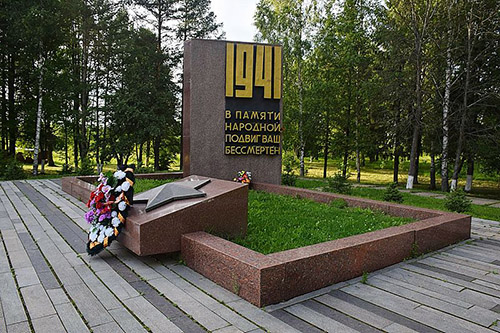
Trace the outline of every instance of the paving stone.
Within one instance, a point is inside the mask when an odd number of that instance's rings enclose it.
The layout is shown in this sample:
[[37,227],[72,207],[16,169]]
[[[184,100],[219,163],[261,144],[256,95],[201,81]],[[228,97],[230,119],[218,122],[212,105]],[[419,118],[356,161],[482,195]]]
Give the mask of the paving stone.
[[116,322],[112,322],[104,324],[98,326],[92,327],[93,333],[113,333],[118,332],[116,333],[123,332],[123,331]]
[[17,289],[14,279],[11,273],[10,272],[6,273],[0,273],[0,299],[3,310],[3,315],[7,326],[16,323],[27,320],[27,317],[25,313],[24,308],[19,295]]
[[482,327],[458,318],[406,299],[366,285],[356,284],[356,285],[344,288],[343,291],[347,292],[359,298],[362,298],[370,302],[406,317],[422,323],[426,325],[442,331],[450,331],[461,332],[465,331],[480,332],[486,332]]
[[114,309],[122,307],[122,304],[117,300],[115,295],[110,292],[109,287],[113,292],[114,286],[114,282],[109,283],[101,282],[87,266],[83,265],[79,265],[74,268],[79,275],[83,281],[94,294],[94,295],[98,296],[100,302],[107,310]]
[[149,280],[148,282],[166,297],[184,311],[192,316],[198,322],[210,331],[212,331],[229,325],[226,321],[204,306],[196,300],[164,278]]
[[496,319],[496,315],[490,311],[476,307],[477,308],[461,307],[445,301],[441,298],[435,298],[400,286],[387,281],[381,280],[375,277],[368,280],[369,284],[396,295],[398,295],[425,305],[429,306],[433,308],[456,316],[484,326],[487,326]]
[[109,313],[125,332],[147,332],[140,323],[126,310],[122,307],[117,309],[110,310]]
[[23,248],[23,250],[11,252],[10,251],[8,252],[10,260],[14,269],[16,269],[28,267],[32,267],[31,262],[25,250]]
[[370,333],[376,333],[380,331],[378,330],[369,325],[368,325],[361,321],[357,320],[357,318],[353,318],[342,313],[325,305],[313,300],[308,300],[300,304],[304,305],[317,313],[321,314],[356,331]]
[[3,314],[3,311],[1,303],[1,298],[0,301],[0,333],[6,333],[7,331],[7,329]]
[[0,274],[3,273],[10,272],[10,266],[8,262],[7,256],[5,252],[4,247],[0,237]]
[[384,331],[388,333],[418,333],[418,332],[407,327],[396,323],[392,323],[384,328]]
[[286,308],[284,310],[295,316],[300,318],[327,332],[342,332],[353,333],[357,332],[357,331],[336,321],[313,310],[301,304],[297,304]]
[[30,327],[28,321],[21,321],[23,322],[14,323],[16,324],[7,325],[7,332],[10,333],[25,333],[30,332]]
[[381,329],[394,322],[386,318],[380,316],[371,311],[362,308],[351,303],[345,301],[341,299],[328,294],[326,294],[315,298],[315,300],[354,318],[356,318],[374,327]]
[[54,289],[47,289],[46,291],[50,299],[54,305],[58,305],[70,302],[67,296],[62,288],[56,288]]
[[237,328],[233,326],[229,326],[213,331],[215,333],[243,333],[243,331],[242,331]]
[[164,316],[150,303],[143,297],[139,297],[131,298],[124,301],[125,305],[136,315],[154,332],[158,331],[158,332],[181,333],[182,331],[169,320]]
[[21,288],[22,295],[30,316],[32,320],[54,314],[56,313],[52,305],[46,292],[40,283],[36,285],[29,286],[27,287]]
[[280,309],[269,313],[278,319],[284,322],[298,330],[302,332],[315,333],[319,333],[323,332],[323,331],[315,327],[303,320],[290,314],[282,309]]
[[119,299],[124,300],[130,298],[135,297],[139,295],[137,291],[126,281],[122,278],[119,274],[112,270],[104,270],[97,273],[98,277],[102,280],[104,284],[108,286],[111,290]]
[[287,324],[281,321],[277,321],[273,316],[249,303],[244,300],[240,300],[229,303],[228,305],[240,314],[255,323],[259,326],[269,331],[274,332],[285,332],[290,333],[299,331]]
[[[239,296],[218,285],[210,280],[204,277],[198,273],[183,265],[172,265],[168,267],[183,278],[192,283],[216,299],[217,299],[226,303],[242,299]],[[160,272],[160,274],[165,275]]]
[[44,317],[35,319],[32,320],[32,322],[35,332],[40,333],[44,333],[63,332],[64,328],[58,316],[56,314]]
[[71,285],[65,287],[69,295],[73,300],[80,311],[88,322],[91,327],[110,322],[113,320],[109,314],[103,306],[87,287],[82,284],[77,285]]
[[20,268],[15,270],[16,279],[20,288],[36,284],[39,284],[40,282],[34,268],[32,267],[27,267],[23,268]]

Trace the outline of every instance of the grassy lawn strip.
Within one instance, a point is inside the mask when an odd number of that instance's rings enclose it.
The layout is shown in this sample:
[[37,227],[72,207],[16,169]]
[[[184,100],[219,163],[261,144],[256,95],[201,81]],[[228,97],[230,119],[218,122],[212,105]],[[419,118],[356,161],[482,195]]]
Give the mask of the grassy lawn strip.
[[336,201],[329,205],[315,202],[307,199],[298,199],[293,197],[260,192],[251,190],[249,194],[248,232],[246,238],[231,240],[236,243],[261,253],[266,254],[310,245],[398,225],[402,225],[413,221],[413,219],[388,216],[382,213],[360,208],[341,208],[343,202]]
[[137,178],[135,183],[134,186],[134,193],[136,194],[153,188],[176,180],[177,179],[141,179]]
[[[444,205],[444,200],[430,197],[423,197],[402,192],[403,198],[404,199],[403,204],[411,206],[447,211]],[[486,206],[473,204],[471,206],[471,210],[465,213],[475,217],[498,221],[500,221],[500,208]],[[369,188],[361,188],[353,187],[350,195],[360,197],[383,201],[384,190]],[[296,185],[298,187],[317,190],[321,190],[326,185],[326,181],[318,179],[298,179]]]

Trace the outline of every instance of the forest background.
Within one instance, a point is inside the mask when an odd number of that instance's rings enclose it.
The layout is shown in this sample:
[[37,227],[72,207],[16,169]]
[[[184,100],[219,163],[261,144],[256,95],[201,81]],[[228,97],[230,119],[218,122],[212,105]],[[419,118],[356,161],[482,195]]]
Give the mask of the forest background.
[[[472,179],[480,180],[483,187],[499,188],[500,179],[500,2],[493,0],[411,0],[407,1],[339,0],[259,0],[255,14],[256,40],[282,44],[284,49],[284,148],[286,161],[297,161],[297,172],[302,176],[328,177],[337,172],[358,182],[402,182],[410,189],[424,182],[426,187],[447,191],[458,186],[461,177],[467,190],[472,190]],[[0,142],[3,153],[0,176],[19,179],[26,171],[35,174],[48,172],[90,174],[112,165],[135,162],[141,172],[180,169],[183,41],[193,38],[224,38],[223,28],[210,8],[210,0],[7,0],[0,3]],[[23,169],[14,160],[24,163]]]

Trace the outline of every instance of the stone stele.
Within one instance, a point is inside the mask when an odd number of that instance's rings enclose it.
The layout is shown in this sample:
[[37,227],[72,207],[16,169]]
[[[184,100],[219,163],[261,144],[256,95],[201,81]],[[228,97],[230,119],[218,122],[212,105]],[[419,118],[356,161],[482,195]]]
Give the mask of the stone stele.
[[[193,174],[222,179],[231,180],[236,176],[237,172],[243,170],[252,172],[252,181],[275,184],[281,184],[281,142],[279,143],[280,153],[273,155],[231,155],[225,154],[225,133],[226,89],[226,55],[227,43],[272,46],[263,44],[232,42],[217,40],[191,40],[184,43],[184,80],[183,103],[183,165],[184,177]],[[245,110],[270,111],[266,106],[272,99],[263,99],[262,87],[253,87],[254,93],[252,98],[233,100],[236,110]],[[282,98],[278,100],[274,99],[275,105],[272,109],[282,115]],[[245,103],[240,109],[239,102]],[[242,88],[235,85],[235,90]]]
[[[245,236],[247,228],[247,221],[248,185],[217,179],[193,175],[175,182],[166,184],[136,195],[124,228],[118,238],[119,242],[136,254],[141,256],[176,252],[180,251],[181,239],[182,234],[200,231],[207,231],[222,235],[227,235],[231,237]],[[155,204],[152,210],[146,211],[147,202],[156,198],[166,201],[159,205]],[[184,196],[189,195],[186,188],[203,193],[197,197],[192,195],[187,199],[177,198],[171,199],[177,195]],[[173,187],[173,191],[162,191],[166,186]]]

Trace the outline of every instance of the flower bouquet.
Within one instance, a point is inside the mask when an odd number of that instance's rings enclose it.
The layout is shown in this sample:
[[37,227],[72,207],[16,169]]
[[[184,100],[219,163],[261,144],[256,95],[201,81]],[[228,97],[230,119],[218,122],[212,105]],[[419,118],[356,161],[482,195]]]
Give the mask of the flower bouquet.
[[114,174],[106,175],[101,173],[98,179],[99,184],[95,190],[91,193],[87,206],[89,210],[85,215],[85,220],[91,225],[88,236],[87,251],[90,255],[95,255],[111,244],[119,234],[125,223],[129,208],[133,200],[133,187],[135,180],[134,173],[134,167],[121,166]]
[[238,182],[246,184],[250,184],[251,180],[251,172],[242,170],[238,172],[237,177],[233,179],[236,182]]

